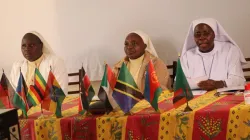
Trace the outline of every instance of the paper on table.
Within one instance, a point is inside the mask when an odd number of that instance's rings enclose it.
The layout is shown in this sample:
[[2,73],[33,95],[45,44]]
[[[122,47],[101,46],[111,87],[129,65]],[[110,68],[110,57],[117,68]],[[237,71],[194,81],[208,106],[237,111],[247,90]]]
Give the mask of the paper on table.
[[236,91],[240,91],[245,89],[244,86],[235,86],[233,87],[229,87],[217,89],[217,92],[222,92],[226,91],[230,92],[231,90],[231,92]]
[[202,95],[206,93],[208,91],[204,90],[192,90],[193,95]]
[[229,87],[217,89],[217,92],[220,92],[220,94],[232,94],[239,93],[239,91],[244,91],[245,87],[244,89],[244,86],[235,86],[233,87]]

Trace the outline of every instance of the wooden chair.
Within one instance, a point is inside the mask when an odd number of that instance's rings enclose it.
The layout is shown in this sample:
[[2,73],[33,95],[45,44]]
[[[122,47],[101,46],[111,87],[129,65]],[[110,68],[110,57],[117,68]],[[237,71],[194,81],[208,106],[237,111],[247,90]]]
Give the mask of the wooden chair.
[[[250,72],[250,68],[243,68],[243,72]],[[250,76],[245,76],[246,81],[249,82],[250,80]],[[250,58],[245,58],[248,63],[250,60]]]
[[172,74],[170,76],[172,85],[171,86],[173,87],[174,80],[176,75],[177,63],[177,61],[173,61],[173,64],[171,65],[167,65],[168,70],[169,69],[172,69]]
[[70,86],[74,85],[78,85],[79,86],[78,90],[74,90],[70,91],[69,89],[68,94],[76,94],[80,93],[80,85],[81,77],[80,72],[81,74],[81,69],[79,69],[79,72],[73,73],[69,73],[68,76],[70,77],[74,76],[78,76],[79,77],[79,81],[73,82],[69,82],[68,85]]

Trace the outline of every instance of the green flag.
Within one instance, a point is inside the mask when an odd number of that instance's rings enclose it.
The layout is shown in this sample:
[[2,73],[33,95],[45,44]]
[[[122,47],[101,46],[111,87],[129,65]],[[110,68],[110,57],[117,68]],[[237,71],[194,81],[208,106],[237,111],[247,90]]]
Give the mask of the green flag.
[[175,108],[177,108],[182,105],[184,104],[193,98],[193,95],[187,80],[185,75],[183,71],[181,65],[180,60],[179,58],[177,64],[176,81],[174,87],[174,94],[173,103]]

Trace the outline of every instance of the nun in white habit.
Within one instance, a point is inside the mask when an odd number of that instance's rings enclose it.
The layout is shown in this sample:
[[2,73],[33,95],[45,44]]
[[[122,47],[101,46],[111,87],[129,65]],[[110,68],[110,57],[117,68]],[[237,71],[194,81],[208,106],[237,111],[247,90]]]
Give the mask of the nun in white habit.
[[197,88],[205,90],[212,90],[225,87],[230,87],[241,86],[245,84],[245,79],[243,74],[242,65],[246,63],[246,61],[240,49],[234,40],[233,41],[220,24],[215,19],[209,18],[204,18],[193,21],[191,25],[186,39],[183,48],[181,56],[181,61],[182,67],[192,89],[196,89]]
[[18,81],[20,74],[20,68],[26,82],[27,86],[35,84],[34,83],[34,76],[35,68],[38,68],[43,77],[46,82],[51,68],[55,77],[65,94],[66,96],[68,93],[68,74],[63,60],[57,57],[52,50],[49,45],[39,33],[35,32],[30,32],[25,34],[22,40],[21,47],[22,53],[25,59],[14,63],[12,67],[11,73],[10,76],[10,80],[12,84],[16,89],[18,82]]
[[[128,34],[124,42],[124,49],[126,56],[121,60],[114,66],[113,71],[116,77],[118,77],[118,74],[123,62],[126,64],[138,87],[142,94],[144,92],[145,80],[145,76],[146,68],[150,60],[154,61],[153,62],[157,77],[162,89],[165,90],[171,88],[171,84],[169,76],[169,73],[167,68],[163,61],[159,58],[151,41],[148,35],[141,31],[133,31]],[[117,106],[112,96],[110,94],[109,99],[111,104],[115,109]]]

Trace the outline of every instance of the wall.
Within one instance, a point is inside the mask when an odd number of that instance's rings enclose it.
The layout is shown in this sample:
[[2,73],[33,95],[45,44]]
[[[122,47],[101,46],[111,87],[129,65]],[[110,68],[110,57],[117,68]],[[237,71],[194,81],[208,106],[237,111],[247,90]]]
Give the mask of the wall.
[[200,17],[212,17],[217,19],[223,26],[229,34],[238,44],[246,57],[250,57],[250,44],[249,40],[250,30],[250,0],[211,0],[207,1],[203,0],[159,0],[155,1],[149,0],[126,0],[121,1],[113,0],[106,1],[88,0],[24,0],[20,1],[14,0],[10,0],[6,1],[2,0],[0,6],[0,15],[1,19],[0,26],[1,49],[0,54],[0,68],[4,68],[8,74],[13,62],[22,58],[20,50],[20,45],[21,39],[25,32],[32,30],[39,31],[50,44],[55,52],[61,57],[65,59],[69,72],[74,72],[83,65],[87,71],[92,80],[97,80],[101,78],[102,74],[102,70],[101,66],[104,61],[112,65],[124,56],[123,49],[124,40],[128,32],[134,30],[139,29],[144,31],[150,36],[159,55],[166,63],[171,64],[172,61],[177,59],[177,55],[181,49],[191,21]]

